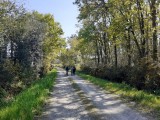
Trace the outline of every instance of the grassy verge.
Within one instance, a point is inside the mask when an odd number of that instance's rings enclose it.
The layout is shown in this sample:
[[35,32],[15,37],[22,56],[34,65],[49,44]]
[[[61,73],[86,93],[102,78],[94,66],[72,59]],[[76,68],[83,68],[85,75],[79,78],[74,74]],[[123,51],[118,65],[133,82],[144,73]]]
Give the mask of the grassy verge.
[[151,109],[152,110],[156,111],[158,114],[159,117],[160,113],[160,96],[158,96],[151,94],[148,93],[143,91],[138,91],[137,89],[133,88],[128,85],[122,83],[122,84],[110,82],[110,81],[105,80],[98,78],[78,72],[77,74],[81,77],[85,79],[90,81],[96,85],[100,86],[101,87],[106,90],[111,91],[109,92],[114,92],[115,94],[119,94],[121,97],[126,98],[132,101],[134,101],[140,105],[140,106],[144,106]]
[[10,104],[12,105],[7,106],[7,107],[0,110],[0,119],[3,120],[32,120],[34,116],[34,115],[39,113],[44,102],[49,92],[49,89],[51,89],[53,85],[53,83],[56,77],[56,70],[52,70],[50,73],[43,78],[34,83],[32,86],[21,93],[17,96],[16,96],[15,100]]

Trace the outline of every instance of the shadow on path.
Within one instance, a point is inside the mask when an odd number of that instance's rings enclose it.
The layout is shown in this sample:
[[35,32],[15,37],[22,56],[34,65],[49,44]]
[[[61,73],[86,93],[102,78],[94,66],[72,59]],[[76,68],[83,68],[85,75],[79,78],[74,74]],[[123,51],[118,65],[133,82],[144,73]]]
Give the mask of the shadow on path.
[[47,100],[47,105],[45,106],[44,111],[41,117],[35,119],[38,120],[152,120],[143,116],[139,113],[134,110],[133,110],[123,103],[119,98],[119,96],[113,94],[107,93],[94,85],[85,80],[82,79],[76,75],[74,76],[66,76],[64,71],[60,68],[58,72],[58,77],[55,84],[53,91],[48,101]]

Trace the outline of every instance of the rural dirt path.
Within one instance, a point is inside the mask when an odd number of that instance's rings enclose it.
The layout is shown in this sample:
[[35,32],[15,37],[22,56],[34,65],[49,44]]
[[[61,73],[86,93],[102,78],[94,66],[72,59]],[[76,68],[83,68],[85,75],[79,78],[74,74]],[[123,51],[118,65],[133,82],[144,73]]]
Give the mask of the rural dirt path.
[[58,73],[58,77],[55,84],[53,91],[44,109],[43,115],[37,119],[40,120],[150,120],[153,118],[149,118],[141,114],[130,108],[124,103],[120,100],[118,96],[106,92],[101,89],[100,88],[85,80],[84,80],[76,75],[74,76],[65,76],[65,71],[59,68]]

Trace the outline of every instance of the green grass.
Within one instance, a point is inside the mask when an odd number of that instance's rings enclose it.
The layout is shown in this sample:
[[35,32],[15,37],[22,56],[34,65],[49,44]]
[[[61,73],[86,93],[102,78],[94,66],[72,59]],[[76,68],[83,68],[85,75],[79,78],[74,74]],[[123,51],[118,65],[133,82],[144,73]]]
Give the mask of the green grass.
[[121,97],[126,98],[131,101],[134,101],[141,106],[144,106],[157,112],[159,117],[160,113],[160,96],[151,94],[144,91],[138,91],[138,90],[123,83],[122,84],[116,83],[111,82],[103,79],[97,78],[89,75],[83,74],[85,73],[78,72],[78,75],[83,78],[90,81],[96,85],[97,85],[106,90],[111,92],[112,94],[112,92],[116,94],[119,94]]
[[33,119],[35,114],[39,114],[44,103],[49,93],[49,91],[52,87],[56,77],[56,70],[53,70],[49,73],[43,78],[35,82],[32,86],[25,90],[17,96],[16,96],[14,101],[10,105],[5,108],[0,109],[0,120],[31,120]]

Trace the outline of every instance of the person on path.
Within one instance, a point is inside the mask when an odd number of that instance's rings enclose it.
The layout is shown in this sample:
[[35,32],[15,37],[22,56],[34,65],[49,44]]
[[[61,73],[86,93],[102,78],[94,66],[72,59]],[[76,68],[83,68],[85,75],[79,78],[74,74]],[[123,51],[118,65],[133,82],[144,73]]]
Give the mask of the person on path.
[[65,69],[66,69],[66,75],[68,76],[69,67],[67,65]]
[[71,77],[73,74],[73,65],[71,68]]
[[73,75],[75,75],[76,69],[76,67],[74,65],[72,69]]

